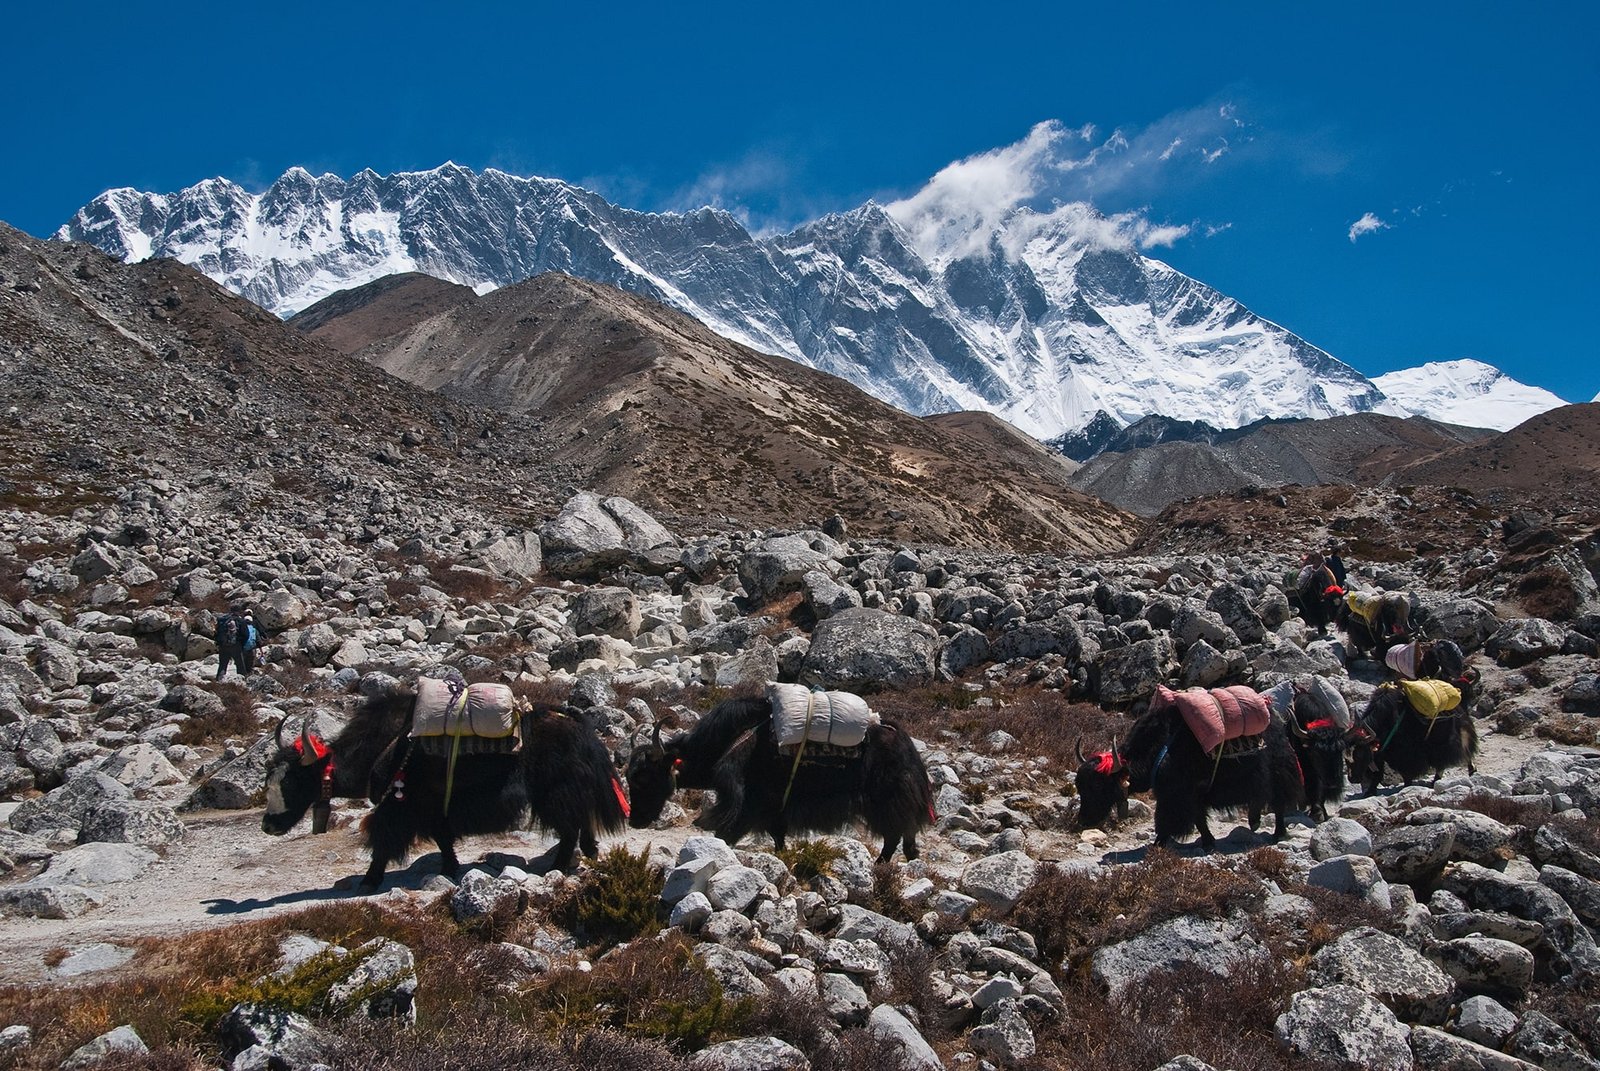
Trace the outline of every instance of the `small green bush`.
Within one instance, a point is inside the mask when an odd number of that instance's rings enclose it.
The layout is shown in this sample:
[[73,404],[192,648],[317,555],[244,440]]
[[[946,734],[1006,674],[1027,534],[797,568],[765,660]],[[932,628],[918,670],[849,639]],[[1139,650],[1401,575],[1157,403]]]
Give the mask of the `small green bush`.
[[591,940],[613,944],[656,932],[660,928],[659,907],[665,875],[650,864],[647,848],[636,855],[619,846],[601,857],[585,878],[570,906],[570,929]]
[[797,881],[804,882],[832,875],[833,867],[845,854],[843,849],[827,841],[808,840],[796,842],[793,846],[778,852],[778,856],[787,866]]

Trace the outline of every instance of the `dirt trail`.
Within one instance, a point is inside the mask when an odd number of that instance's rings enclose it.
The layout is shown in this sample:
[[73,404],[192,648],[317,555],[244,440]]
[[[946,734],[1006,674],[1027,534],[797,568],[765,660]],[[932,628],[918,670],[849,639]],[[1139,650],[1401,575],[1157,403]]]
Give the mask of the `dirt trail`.
[[[72,953],[97,943],[126,944],[132,940],[254,920],[356,895],[352,889],[369,862],[355,823],[363,809],[353,806],[335,813],[339,827],[324,836],[311,836],[308,821],[286,836],[276,838],[260,832],[260,811],[214,811],[185,815],[189,836],[133,880],[97,888],[106,903],[79,919],[6,919],[0,926],[0,983],[64,983],[105,980],[111,972],[102,970],[65,979],[45,964],[45,954],[60,948]],[[1133,861],[1142,857],[1152,835],[1148,816],[1116,826],[1102,839],[1094,833],[1029,831],[1029,853],[1046,860]],[[1480,722],[1483,735],[1478,772],[1513,777],[1530,755],[1549,746],[1545,741],[1500,735]],[[466,867],[497,853],[534,860],[554,844],[554,836],[536,831],[470,839],[457,849]],[[687,822],[668,830],[630,830],[602,840],[602,851],[621,844],[633,852],[652,847],[675,855],[685,839],[700,832]],[[439,859],[431,844],[420,850],[405,869],[391,869],[383,891],[416,890],[438,871]],[[1263,834],[1251,834],[1242,822],[1223,817],[1212,822],[1220,853],[1239,854],[1269,842]],[[965,858],[937,834],[923,837],[923,866],[955,875]],[[1311,829],[1304,816],[1296,816],[1290,828],[1289,846],[1306,842]],[[739,847],[770,851],[766,838],[749,838]]]
[[[361,844],[356,821],[348,820],[322,837],[309,834],[309,820],[284,837],[272,837],[261,832],[259,810],[201,812],[184,815],[188,836],[135,879],[94,888],[105,904],[76,919],[6,919],[0,922],[0,983],[66,982],[42,958],[53,949],[77,950],[98,943],[120,944],[139,937],[167,936],[203,928],[246,922],[358,895],[352,891],[371,858]],[[456,847],[466,868],[494,853],[533,859],[554,845],[554,835],[534,831],[470,838]],[[438,872],[439,857],[431,842],[419,848],[406,868],[391,868],[382,890],[415,890]],[[670,830],[631,830],[602,840],[602,850],[621,844],[634,851],[654,845],[673,852],[696,830],[687,825]],[[106,971],[81,976],[90,982],[106,979]],[[341,814],[355,819],[363,812],[354,806]]]

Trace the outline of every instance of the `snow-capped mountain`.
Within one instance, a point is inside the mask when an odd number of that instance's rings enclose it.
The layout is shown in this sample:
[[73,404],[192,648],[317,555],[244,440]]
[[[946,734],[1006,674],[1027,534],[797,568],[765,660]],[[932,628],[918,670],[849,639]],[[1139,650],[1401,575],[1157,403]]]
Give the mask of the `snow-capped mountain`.
[[1493,366],[1470,358],[1426,364],[1377,376],[1373,381],[1386,396],[1414,414],[1447,423],[1506,431],[1539,414],[1568,404],[1564,399],[1544,389],[1521,383]]
[[968,218],[921,197],[829,215],[784,234],[759,240],[723,210],[654,214],[628,210],[561,181],[446,165],[431,171],[381,176],[367,169],[348,180],[292,168],[260,195],[219,177],[170,195],[116,189],[97,197],[58,232],[57,238],[86,241],[130,260],[174,256],[279,315],[291,314],[336,291],[400,271],[419,271],[486,291],[552,269],[640,293],[676,307],[735,341],[839,375],[892,404],[917,414],[963,409],[989,410],[1042,439],[1077,430],[1103,414],[1122,425],[1154,412],[1229,428],[1265,417],[1318,416],[1369,410],[1404,414],[1357,371],[1217,291],[1140,252],[1088,204],[1010,208],[997,218]]

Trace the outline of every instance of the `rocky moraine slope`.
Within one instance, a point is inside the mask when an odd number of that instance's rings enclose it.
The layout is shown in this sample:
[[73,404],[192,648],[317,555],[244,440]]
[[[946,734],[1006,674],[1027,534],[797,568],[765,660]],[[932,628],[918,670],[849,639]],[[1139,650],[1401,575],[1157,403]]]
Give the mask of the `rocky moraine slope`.
[[[1600,660],[1594,524],[1581,511],[1509,512],[1460,488],[1299,488],[1206,500],[1150,526],[1128,553],[1041,548],[1021,523],[1007,547],[972,526],[913,539],[885,511],[935,522],[953,512],[911,500],[916,484],[886,482],[873,508],[835,515],[820,492],[783,525],[743,513],[711,443],[692,447],[716,506],[694,500],[682,458],[666,468],[673,509],[584,479],[606,469],[575,448],[601,435],[562,437],[555,416],[431,394],[282,328],[173,264],[125,268],[79,247],[39,247],[5,234],[0,312],[7,362],[0,534],[0,901],[8,936],[0,961],[0,1060],[17,1067],[614,1066],[673,1068],[1585,1068],[1600,1054]],[[691,725],[717,699],[787,679],[860,692],[910,730],[931,772],[937,817],[917,861],[877,866],[861,831],[796,843],[780,856],[759,836],[729,848],[692,827],[703,799],[685,793],[654,828],[617,834],[568,874],[549,869],[550,838],[536,829],[466,842],[458,880],[441,877],[430,845],[375,898],[353,897],[364,803],[340,802],[327,836],[264,837],[258,819],[275,724],[332,732],[358,702],[441,662],[579,710],[621,762],[655,724]],[[1236,820],[1218,820],[1219,851],[1151,852],[1148,801],[1110,829],[1076,829],[1075,741],[1103,749],[1157,686],[1327,678],[1359,712],[1384,673],[1294,617],[1283,585],[1303,546],[1387,516],[1389,535],[1349,554],[1355,586],[1412,592],[1425,628],[1461,644],[1482,676],[1469,711],[1483,744],[1476,772],[1344,800],[1320,826],[1299,814],[1277,846]],[[693,335],[673,354],[630,298],[620,360],[596,337],[556,355],[656,391],[717,365]],[[348,325],[345,345],[387,322],[413,340],[493,312],[495,324],[605,297],[569,288],[505,312],[440,304]],[[268,634],[261,672],[215,683],[215,614],[252,605]],[[741,414],[758,391],[731,371],[727,394],[706,390],[707,407]],[[956,421],[938,434],[1004,445],[1004,427]]]

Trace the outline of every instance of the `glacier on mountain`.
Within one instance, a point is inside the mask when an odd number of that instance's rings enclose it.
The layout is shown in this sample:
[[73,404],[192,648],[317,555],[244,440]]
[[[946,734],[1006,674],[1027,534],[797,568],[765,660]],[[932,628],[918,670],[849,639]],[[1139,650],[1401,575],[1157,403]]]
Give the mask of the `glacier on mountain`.
[[732,214],[715,209],[659,214],[632,211],[562,181],[447,165],[428,171],[341,177],[292,168],[259,195],[218,177],[171,195],[112,189],[81,209],[55,237],[90,242],[122,258],[174,257],[281,316],[294,313],[333,293],[397,272],[419,271],[485,291],[552,269],[636,292],[678,308],[734,341],[838,375],[891,404],[918,414],[964,409],[988,410],[1041,438],[1060,436],[1101,417],[1124,425],[1153,412],[1228,428],[1266,417],[1325,416],[1364,410],[1406,414],[1356,370],[1221,293],[1140,252],[1119,217],[1105,217],[1087,204],[1013,205],[996,214],[962,215],[935,195],[829,215],[787,232],[758,240]]
[[1373,381],[1385,395],[1414,414],[1447,423],[1506,431],[1541,413],[1568,404],[1565,400],[1545,389],[1522,383],[1489,364],[1469,358],[1435,362],[1378,376]]

